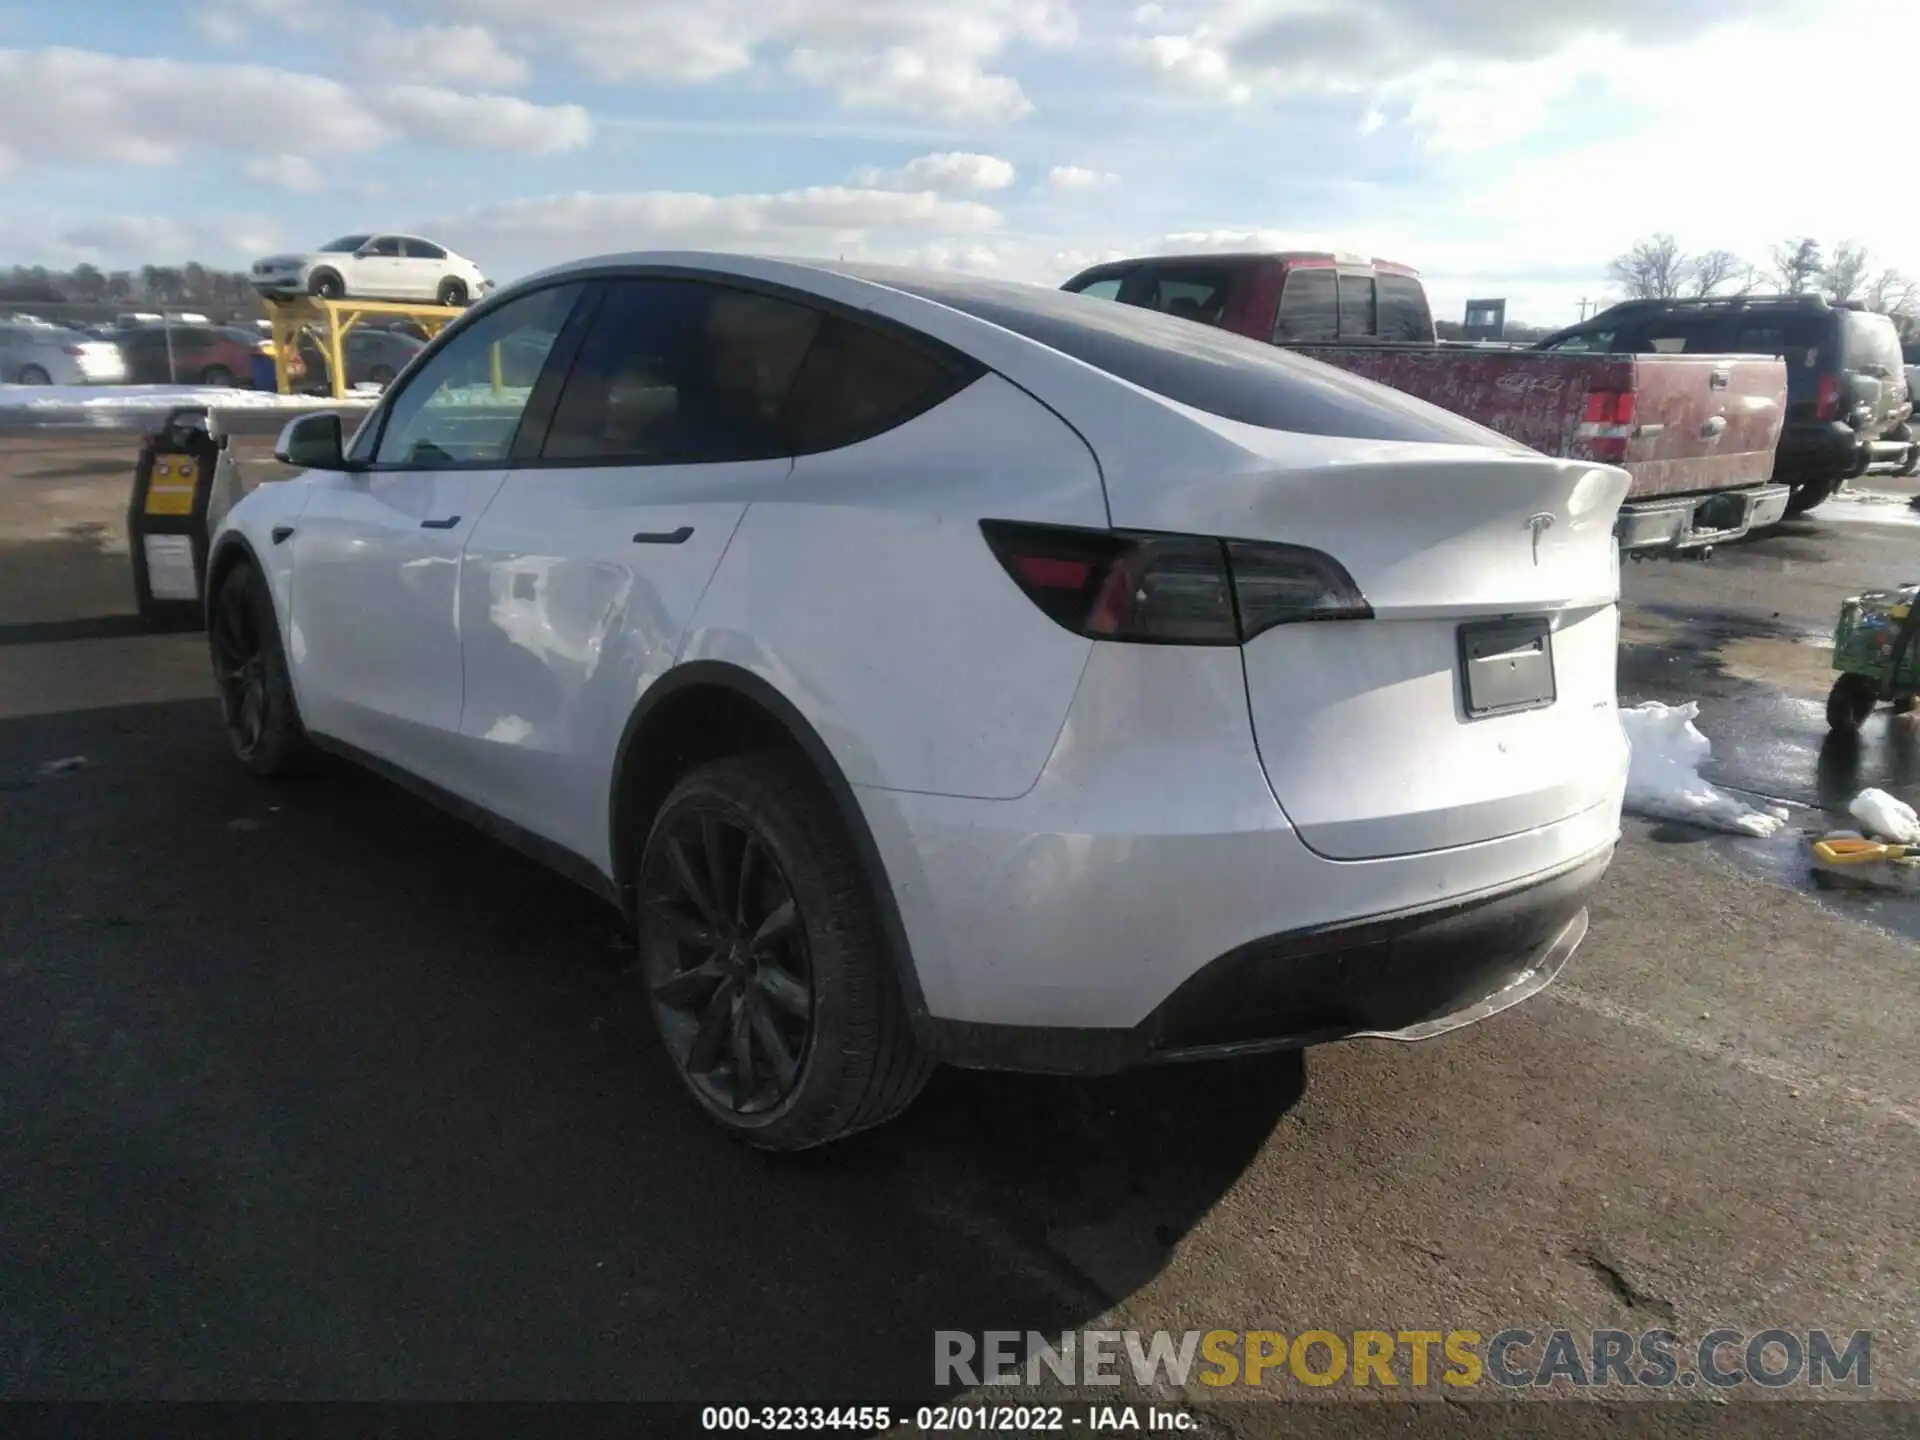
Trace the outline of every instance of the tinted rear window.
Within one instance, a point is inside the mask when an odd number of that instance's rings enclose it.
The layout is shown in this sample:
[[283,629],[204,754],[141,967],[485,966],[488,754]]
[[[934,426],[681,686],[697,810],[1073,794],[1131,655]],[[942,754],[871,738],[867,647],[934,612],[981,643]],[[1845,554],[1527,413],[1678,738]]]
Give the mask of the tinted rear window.
[[1846,367],[1857,370],[1870,370],[1882,379],[1900,375],[1904,365],[1898,333],[1889,317],[1873,312],[1843,312],[1843,329]]
[[1816,395],[1821,368],[1835,363],[1832,351],[1838,337],[1833,315],[1808,314],[1754,314],[1730,317],[1731,334],[1725,346],[1728,353],[1774,355],[1786,361],[1790,399],[1799,400]]
[[1372,276],[1341,274],[1338,279],[1339,335],[1342,340],[1372,338],[1377,334],[1375,281]]
[[1398,441],[1503,446],[1507,442],[1471,422],[1369,382],[1251,339],[1144,310],[1060,291],[970,278],[868,271],[877,282],[948,306],[1011,331],[1163,397],[1230,420],[1299,433]]
[[1292,341],[1298,343],[1332,341],[1338,338],[1339,310],[1335,272],[1329,268],[1291,268],[1286,272],[1273,335],[1274,342]]
[[1436,333],[1422,283],[1410,276],[1381,274],[1378,279],[1379,333],[1382,339],[1393,341],[1432,342]]

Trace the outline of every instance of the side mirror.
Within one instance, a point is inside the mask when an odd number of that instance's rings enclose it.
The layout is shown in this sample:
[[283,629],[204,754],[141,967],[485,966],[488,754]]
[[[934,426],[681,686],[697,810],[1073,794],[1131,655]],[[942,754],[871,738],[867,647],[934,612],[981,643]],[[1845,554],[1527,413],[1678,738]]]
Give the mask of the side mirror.
[[280,433],[274,449],[275,459],[294,468],[322,470],[343,470],[345,466],[341,417],[335,412],[319,412],[301,416],[289,422]]

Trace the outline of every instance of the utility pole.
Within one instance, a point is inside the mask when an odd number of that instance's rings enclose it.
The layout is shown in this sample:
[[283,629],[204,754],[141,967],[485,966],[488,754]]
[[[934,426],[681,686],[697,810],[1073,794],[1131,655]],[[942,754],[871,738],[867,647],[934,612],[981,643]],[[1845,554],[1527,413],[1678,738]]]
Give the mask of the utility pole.
[[1587,318],[1588,312],[1589,300],[1583,296],[1579,301],[1579,318],[1582,322]]

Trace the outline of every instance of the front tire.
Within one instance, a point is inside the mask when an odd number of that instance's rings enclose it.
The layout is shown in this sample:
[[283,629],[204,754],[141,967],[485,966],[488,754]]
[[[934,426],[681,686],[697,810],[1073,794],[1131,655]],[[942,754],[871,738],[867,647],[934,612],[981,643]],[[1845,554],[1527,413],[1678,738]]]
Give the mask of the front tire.
[[204,386],[226,388],[234,385],[234,379],[232,372],[222,365],[212,365],[202,371],[199,382]]
[[682,1084],[714,1123],[761,1149],[792,1151],[816,1146],[892,1119],[921,1091],[933,1066],[913,1035],[869,887],[835,807],[818,779],[797,755],[766,753],[731,757],[696,768],[678,783],[657,812],[637,866],[641,973],[664,1050]]
[[329,300],[336,300],[344,297],[344,282],[337,272],[323,269],[314,273],[310,278],[309,291],[314,297]]
[[227,736],[236,759],[257,776],[272,777],[298,772],[312,759],[312,749],[299,716],[272,603],[264,578],[251,562],[240,562],[222,580],[209,612],[209,640]]

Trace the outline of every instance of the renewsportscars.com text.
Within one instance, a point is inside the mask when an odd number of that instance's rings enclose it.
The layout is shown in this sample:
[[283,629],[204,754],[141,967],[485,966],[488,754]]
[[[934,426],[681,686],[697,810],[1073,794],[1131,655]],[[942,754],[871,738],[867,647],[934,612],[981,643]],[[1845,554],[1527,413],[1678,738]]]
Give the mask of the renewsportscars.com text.
[[1791,1386],[1871,1388],[1872,1331],[1852,1331],[1838,1338],[1826,1330],[1769,1329],[1753,1332],[1716,1327],[1690,1340],[1666,1329],[1588,1331],[1506,1329],[1487,1335],[1475,1330],[1213,1331],[934,1332],[934,1380],[937,1385],[1117,1385],[1121,1384],[1223,1387],[1291,1384],[1383,1389],[1492,1386],[1511,1389],[1555,1386],[1725,1390],[1750,1385],[1773,1389]]

